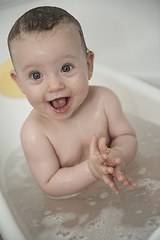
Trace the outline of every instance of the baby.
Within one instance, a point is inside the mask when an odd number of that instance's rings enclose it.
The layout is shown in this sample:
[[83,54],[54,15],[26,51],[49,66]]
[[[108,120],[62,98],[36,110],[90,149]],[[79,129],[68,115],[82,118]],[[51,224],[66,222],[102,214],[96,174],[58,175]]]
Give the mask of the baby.
[[80,192],[101,178],[118,196],[119,191],[116,185],[115,178],[125,186],[130,185],[135,188],[137,184],[125,174],[126,167],[134,160],[137,150],[137,142],[135,132],[124,115],[119,101],[117,97],[112,91],[107,88],[94,86],[89,86],[89,81],[92,77],[94,57],[94,53],[87,49],[82,30],[80,24],[74,17],[64,10],[56,7],[38,7],[27,12],[16,21],[11,30],[8,37],[8,44],[10,53],[14,68],[10,73],[11,77],[26,96],[33,109],[24,124],[21,130],[21,140],[26,159],[32,174],[40,188],[48,195],[54,197],[59,197],[73,195]]

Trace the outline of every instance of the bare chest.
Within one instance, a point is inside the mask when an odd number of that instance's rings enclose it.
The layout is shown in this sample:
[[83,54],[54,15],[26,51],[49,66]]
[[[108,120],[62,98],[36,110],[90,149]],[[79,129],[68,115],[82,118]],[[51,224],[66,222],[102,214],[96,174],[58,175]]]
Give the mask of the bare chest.
[[107,121],[105,116],[100,118],[99,118],[98,114],[93,114],[91,115],[87,115],[86,118],[81,121],[75,121],[70,124],[62,124],[60,128],[53,128],[53,130],[52,131],[50,127],[49,137],[50,141],[54,148],[56,152],[58,158],[60,162],[61,167],[73,166],[87,159],[89,155],[89,152],[90,142],[93,134],[96,134],[98,138],[105,137],[107,138],[107,144],[108,146],[110,142],[110,138],[108,134],[108,130]]

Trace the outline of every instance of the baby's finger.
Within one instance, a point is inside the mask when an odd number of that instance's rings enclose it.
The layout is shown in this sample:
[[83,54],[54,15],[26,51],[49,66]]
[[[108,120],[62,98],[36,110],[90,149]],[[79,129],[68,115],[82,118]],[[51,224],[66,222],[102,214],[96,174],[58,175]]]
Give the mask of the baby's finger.
[[96,162],[100,165],[107,166],[105,165],[104,164],[105,160],[103,156],[101,155],[99,155],[97,159],[98,161]]
[[136,188],[137,186],[137,185],[132,179],[127,176],[126,177],[126,178],[128,182],[131,187]]
[[111,149],[107,147],[106,142],[106,138],[103,137],[99,140],[98,145],[99,149],[101,154],[107,154],[108,155],[110,153]]
[[111,175],[103,175],[103,179],[106,184],[111,188],[116,195],[119,195],[119,191],[114,181],[113,175],[109,174]]
[[125,187],[126,186],[129,184],[128,180],[125,175],[124,172],[119,171],[121,170],[115,169],[114,176],[116,177],[118,181],[122,183]]
[[106,152],[106,138],[103,137],[99,140],[98,145],[98,146],[100,150],[101,154],[107,153]]
[[105,175],[108,174],[112,174],[113,172],[113,168],[112,167],[108,167],[104,165],[101,165],[99,169],[100,172]]
[[118,170],[116,174],[116,176],[117,180],[123,184],[125,186],[129,185],[133,187],[133,188],[137,187],[137,184],[130,178],[119,170]]
[[98,147],[98,139],[96,135],[94,134],[92,137],[90,144],[90,152],[91,154],[100,155],[100,153]]
[[108,166],[115,167],[117,165],[121,163],[121,159],[119,158],[108,158],[107,163]]

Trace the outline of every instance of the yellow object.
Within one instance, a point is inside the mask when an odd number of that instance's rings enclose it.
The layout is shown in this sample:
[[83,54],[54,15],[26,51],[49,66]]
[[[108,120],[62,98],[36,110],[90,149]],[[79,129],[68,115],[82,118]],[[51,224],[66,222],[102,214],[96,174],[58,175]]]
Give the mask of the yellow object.
[[1,93],[6,96],[14,98],[25,98],[25,96],[20,90],[17,86],[15,82],[11,79],[10,74],[10,72],[13,68],[14,70],[11,60],[8,60],[0,66],[0,93]]

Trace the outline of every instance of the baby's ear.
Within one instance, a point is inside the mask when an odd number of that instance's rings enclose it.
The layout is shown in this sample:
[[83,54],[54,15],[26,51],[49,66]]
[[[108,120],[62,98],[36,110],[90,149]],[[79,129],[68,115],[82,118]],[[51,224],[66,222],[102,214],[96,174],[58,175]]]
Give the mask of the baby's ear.
[[90,50],[87,54],[87,58],[88,72],[88,80],[90,80],[92,76],[93,72],[94,62],[94,53],[91,51]]
[[21,85],[16,71],[15,70],[11,70],[10,73],[10,75],[13,80],[17,85],[22,92],[24,93],[23,89]]

